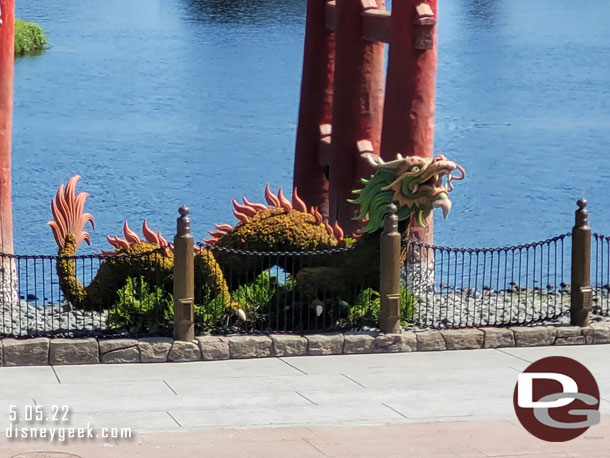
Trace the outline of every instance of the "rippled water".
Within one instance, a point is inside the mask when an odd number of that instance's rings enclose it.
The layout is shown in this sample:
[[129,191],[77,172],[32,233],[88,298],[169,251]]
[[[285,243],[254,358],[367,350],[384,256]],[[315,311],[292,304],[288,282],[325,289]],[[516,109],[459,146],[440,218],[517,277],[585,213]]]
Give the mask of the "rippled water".
[[[107,248],[103,235],[118,233],[126,217],[134,229],[145,217],[153,228],[172,238],[179,205],[186,203],[191,207],[195,237],[202,238],[215,222],[232,222],[230,199],[243,196],[260,201],[265,182],[290,189],[302,59],[305,1],[235,0],[140,0],[99,2],[66,0],[60,4],[23,0],[17,2],[17,16],[40,23],[48,34],[51,48],[42,55],[16,61],[13,167],[15,250],[20,253],[55,253],[55,245],[46,222],[50,217],[49,202],[59,184],[78,172],[82,177],[79,188],[92,194],[86,207],[96,217],[96,229],[92,234],[94,249]],[[610,0],[600,0],[586,7],[567,0],[516,1],[512,0],[440,0],[436,150],[461,162],[469,172],[468,180],[456,185],[452,215],[436,225],[436,242],[453,246],[496,246],[537,240],[570,231],[577,197],[589,198],[593,229],[610,234],[610,208],[607,189],[610,182],[610,27]]]

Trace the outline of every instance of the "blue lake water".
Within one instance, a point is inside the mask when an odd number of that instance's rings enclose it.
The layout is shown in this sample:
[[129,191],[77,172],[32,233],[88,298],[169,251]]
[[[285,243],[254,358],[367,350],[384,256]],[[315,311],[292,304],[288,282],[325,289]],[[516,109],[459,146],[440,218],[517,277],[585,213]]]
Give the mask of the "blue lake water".
[[[13,210],[16,253],[56,253],[50,228],[50,200],[59,185],[75,174],[83,175],[78,188],[91,194],[86,207],[96,218],[96,230],[91,233],[94,250],[108,249],[104,235],[120,233],[125,218],[135,230],[145,217],[153,229],[173,238],[178,207],[184,203],[191,207],[194,235],[201,240],[216,223],[234,222],[230,201],[234,197],[262,200],[265,183],[290,189],[301,74],[305,1],[233,0],[142,0],[93,2],[86,0],[66,0],[58,4],[40,1],[17,1],[17,16],[40,23],[47,32],[51,47],[41,56],[18,59],[15,68],[15,96],[13,149]],[[586,6],[567,0],[440,0],[436,135],[436,151],[460,162],[468,172],[467,180],[455,185],[453,212],[447,221],[436,220],[436,243],[449,246],[502,246],[543,239],[570,231],[577,198],[588,198],[593,230],[610,234],[610,0],[601,0]]]

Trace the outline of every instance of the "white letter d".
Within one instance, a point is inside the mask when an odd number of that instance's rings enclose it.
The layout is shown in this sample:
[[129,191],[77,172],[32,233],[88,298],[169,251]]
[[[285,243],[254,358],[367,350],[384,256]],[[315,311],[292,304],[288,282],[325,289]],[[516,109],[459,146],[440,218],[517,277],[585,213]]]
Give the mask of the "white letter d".
[[578,393],[578,387],[576,381],[567,375],[547,372],[542,372],[534,373],[530,372],[528,373],[523,373],[518,376],[518,405],[523,408],[555,408],[564,406],[570,404],[575,398],[568,396],[554,401],[544,402],[534,402],[532,398],[533,396],[533,379],[548,379],[558,381],[562,386],[563,393]]

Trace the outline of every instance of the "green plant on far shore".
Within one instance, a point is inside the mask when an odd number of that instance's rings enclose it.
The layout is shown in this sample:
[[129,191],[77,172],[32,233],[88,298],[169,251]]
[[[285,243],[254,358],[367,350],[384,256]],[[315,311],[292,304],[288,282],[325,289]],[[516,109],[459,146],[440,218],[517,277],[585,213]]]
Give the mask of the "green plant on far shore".
[[173,324],[173,296],[158,286],[152,288],[143,276],[135,278],[128,277],[124,286],[117,291],[118,299],[114,306],[109,310],[107,324],[110,329],[124,329],[134,334],[157,333],[167,331]]
[[38,53],[44,50],[47,43],[46,37],[41,27],[37,24],[15,18],[15,56],[21,56]]
[[[361,292],[358,296],[354,305],[349,312],[349,319],[350,323],[362,326],[378,327],[380,316],[380,293],[372,288],[368,288]],[[402,326],[408,324],[413,315],[413,308],[418,298],[412,294],[406,287],[401,286],[400,291],[401,304],[400,313]]]

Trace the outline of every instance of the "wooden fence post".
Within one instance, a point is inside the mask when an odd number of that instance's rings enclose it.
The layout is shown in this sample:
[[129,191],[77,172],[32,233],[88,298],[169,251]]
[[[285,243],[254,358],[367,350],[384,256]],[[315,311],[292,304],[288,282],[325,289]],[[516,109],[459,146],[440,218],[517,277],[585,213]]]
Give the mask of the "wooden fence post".
[[590,284],[591,240],[591,229],[588,225],[588,210],[586,209],[587,201],[581,198],[577,203],[579,208],[575,213],[575,225],[572,231],[572,251],[571,274],[571,324],[577,326],[585,327],[589,325],[589,315],[592,308],[592,288]]
[[400,329],[400,278],[401,256],[401,236],[398,230],[398,224],[397,207],[393,204],[389,204],[387,210],[387,212],[384,218],[384,228],[380,242],[380,328],[383,333],[398,333]]
[[180,216],[177,220],[177,233],[174,240],[174,340],[189,341],[194,340],[194,264],[193,238],[190,232],[190,218],[188,217],[189,211],[188,207],[182,206],[179,210]]

